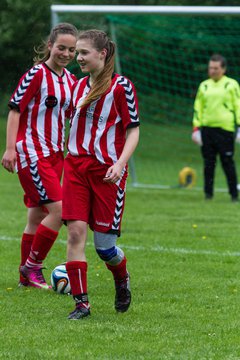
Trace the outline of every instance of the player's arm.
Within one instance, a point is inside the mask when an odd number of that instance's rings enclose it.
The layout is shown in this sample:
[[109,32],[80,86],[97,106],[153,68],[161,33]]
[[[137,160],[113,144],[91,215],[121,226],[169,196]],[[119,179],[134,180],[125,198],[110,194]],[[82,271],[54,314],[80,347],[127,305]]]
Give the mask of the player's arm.
[[198,145],[202,145],[201,132],[200,133],[201,121],[202,114],[203,102],[201,88],[201,86],[200,86],[197,93],[194,104],[193,124],[192,141],[194,142]]
[[139,139],[139,126],[135,126],[137,127],[131,127],[127,129],[127,131],[126,140],[124,145],[123,150],[118,160],[114,165],[109,168],[105,176],[104,181],[114,183],[118,181],[121,177],[122,171],[126,165],[134,151],[138,143]]
[[236,80],[236,82],[234,82],[234,85],[231,90],[232,92],[233,109],[235,114],[236,119],[236,123],[239,128],[240,124],[240,89],[239,85]]
[[240,90],[238,82],[234,82],[234,85],[231,90],[232,94],[233,109],[234,111],[236,124],[237,128],[236,135],[236,142],[240,143]]
[[203,104],[203,99],[202,95],[201,86],[200,86],[197,93],[194,103],[194,107],[193,122],[193,127],[195,128],[199,128],[201,125],[202,116]]
[[16,140],[19,126],[20,118],[20,114],[24,112],[29,103],[40,90],[40,85],[42,80],[43,73],[41,67],[35,66],[22,76],[8,104],[9,108],[11,109],[8,116],[7,128],[6,145],[6,150],[4,154],[1,162],[5,169],[10,172],[14,172],[16,161]]
[[20,113],[13,109],[9,111],[7,124],[6,139],[6,149],[1,162],[4,168],[10,172],[14,173],[14,170],[16,162],[16,141],[19,125]]
[[114,92],[116,110],[121,118],[123,126],[126,130],[126,137],[124,146],[121,154],[117,162],[107,170],[104,181],[109,182],[115,183],[120,179],[122,175],[122,171],[133,153],[138,143],[139,139],[139,130],[138,103],[136,92],[135,88],[133,84],[128,78],[122,77],[120,83],[118,84],[122,84],[116,88]]

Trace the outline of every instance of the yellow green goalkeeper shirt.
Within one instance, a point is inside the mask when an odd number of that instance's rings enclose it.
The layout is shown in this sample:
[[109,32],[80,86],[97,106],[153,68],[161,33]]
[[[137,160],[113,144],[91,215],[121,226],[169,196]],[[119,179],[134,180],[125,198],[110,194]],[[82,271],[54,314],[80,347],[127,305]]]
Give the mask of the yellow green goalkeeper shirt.
[[240,91],[238,82],[224,75],[220,80],[216,81],[209,79],[202,82],[199,87],[194,104],[194,108],[193,127],[199,127],[203,126],[212,127],[218,127],[228,131],[235,131],[235,124],[240,127]]

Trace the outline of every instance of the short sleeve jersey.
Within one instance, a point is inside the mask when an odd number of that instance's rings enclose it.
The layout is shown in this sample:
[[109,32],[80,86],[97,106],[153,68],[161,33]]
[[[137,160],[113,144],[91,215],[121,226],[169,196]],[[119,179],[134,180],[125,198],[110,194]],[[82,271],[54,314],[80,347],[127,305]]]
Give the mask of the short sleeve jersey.
[[138,103],[135,89],[133,83],[125,77],[114,73],[109,90],[95,101],[81,108],[81,104],[90,90],[89,77],[85,77],[74,84],[73,91],[73,111],[74,115],[71,121],[69,138],[68,143],[68,150],[71,155],[78,156],[90,155],[95,156],[100,163],[110,165],[114,164],[121,155],[125,142],[127,128],[139,126],[138,107]]
[[66,117],[70,116],[71,92],[72,87],[77,78],[64,68],[62,76],[60,76],[48,68],[46,64],[40,64],[33,67],[26,73],[22,77],[9,102],[9,107],[20,112],[20,120],[16,143],[17,159],[17,169],[25,167],[31,163],[55,153],[64,150],[65,130],[65,121]]

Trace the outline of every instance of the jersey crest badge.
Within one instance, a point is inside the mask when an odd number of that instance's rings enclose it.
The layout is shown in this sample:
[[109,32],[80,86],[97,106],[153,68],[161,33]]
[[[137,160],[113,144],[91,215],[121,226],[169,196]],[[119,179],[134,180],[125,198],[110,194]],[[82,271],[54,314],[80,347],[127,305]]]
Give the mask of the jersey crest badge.
[[45,104],[47,108],[52,108],[56,106],[58,102],[57,98],[55,96],[51,95],[47,97],[45,101]]

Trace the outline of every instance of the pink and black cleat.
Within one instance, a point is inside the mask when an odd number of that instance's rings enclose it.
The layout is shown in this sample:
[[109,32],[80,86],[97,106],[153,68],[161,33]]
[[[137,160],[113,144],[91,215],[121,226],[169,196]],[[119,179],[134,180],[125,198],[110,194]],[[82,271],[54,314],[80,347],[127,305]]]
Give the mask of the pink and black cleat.
[[37,267],[29,268],[24,265],[20,267],[20,272],[23,277],[28,281],[28,286],[30,286],[43,289],[48,290],[52,288],[51,286],[47,284],[42,272],[42,267]]

